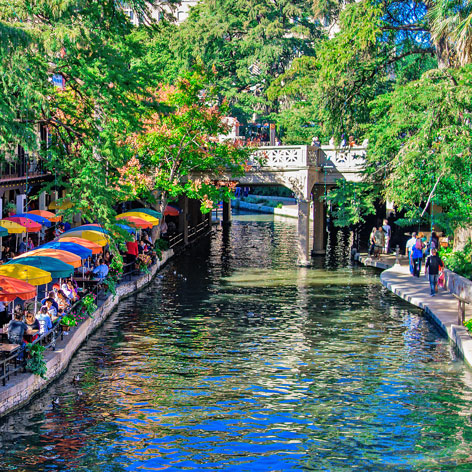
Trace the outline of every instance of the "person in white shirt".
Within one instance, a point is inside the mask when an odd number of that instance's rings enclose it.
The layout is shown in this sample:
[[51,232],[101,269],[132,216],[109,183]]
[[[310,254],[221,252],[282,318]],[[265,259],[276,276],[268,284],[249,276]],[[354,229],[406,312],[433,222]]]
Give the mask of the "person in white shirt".
[[413,231],[412,236],[407,242],[406,245],[406,255],[410,256],[411,250],[415,245],[416,243],[416,239],[417,233]]

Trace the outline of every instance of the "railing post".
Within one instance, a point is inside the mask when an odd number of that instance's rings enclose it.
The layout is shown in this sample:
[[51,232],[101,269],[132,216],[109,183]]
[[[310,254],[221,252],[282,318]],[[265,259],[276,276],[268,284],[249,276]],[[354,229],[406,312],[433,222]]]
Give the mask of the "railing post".
[[398,244],[397,243],[395,250],[395,265],[400,265],[399,258],[400,252],[400,248]]

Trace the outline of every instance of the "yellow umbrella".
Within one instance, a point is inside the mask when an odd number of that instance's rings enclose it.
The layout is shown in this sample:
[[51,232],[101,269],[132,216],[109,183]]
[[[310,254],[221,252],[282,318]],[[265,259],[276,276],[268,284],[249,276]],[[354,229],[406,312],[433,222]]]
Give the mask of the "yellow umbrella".
[[58,209],[62,209],[63,210],[72,208],[73,204],[72,203],[69,199],[63,199],[62,201],[60,200],[56,200],[50,203],[48,207],[50,209],[54,209],[54,210]]
[[84,230],[78,229],[76,230],[72,229],[63,234],[58,237],[58,241],[63,237],[79,237],[95,243],[101,246],[107,246],[108,242],[107,236],[103,233],[91,230]]
[[13,221],[1,219],[0,222],[0,226],[6,229],[7,229],[8,233],[13,234],[23,233],[26,232],[26,228],[23,226]]
[[0,266],[0,276],[6,276],[25,281],[32,285],[36,286],[46,284],[51,282],[52,278],[50,273],[44,270],[31,266],[20,264],[5,264]]
[[159,224],[159,219],[152,216],[146,213],[141,212],[137,211],[130,211],[117,215],[116,219],[124,219],[129,216],[132,216],[140,218],[148,222],[153,224],[155,226]]

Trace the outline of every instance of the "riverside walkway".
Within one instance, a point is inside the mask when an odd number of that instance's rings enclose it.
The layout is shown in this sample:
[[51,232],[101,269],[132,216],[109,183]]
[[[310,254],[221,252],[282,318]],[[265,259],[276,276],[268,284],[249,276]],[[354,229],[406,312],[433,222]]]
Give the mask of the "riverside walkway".
[[[472,367],[472,338],[466,328],[458,325],[458,300],[446,289],[440,288],[438,293],[433,298],[430,294],[429,280],[423,275],[418,278],[411,276],[407,257],[401,256],[397,264],[395,255],[382,255],[377,261],[366,254],[357,253],[354,258],[364,265],[385,269],[380,276],[381,283],[392,292],[412,304],[424,310],[427,316],[439,327],[461,354],[468,365]],[[472,318],[472,309],[466,305],[466,320]]]

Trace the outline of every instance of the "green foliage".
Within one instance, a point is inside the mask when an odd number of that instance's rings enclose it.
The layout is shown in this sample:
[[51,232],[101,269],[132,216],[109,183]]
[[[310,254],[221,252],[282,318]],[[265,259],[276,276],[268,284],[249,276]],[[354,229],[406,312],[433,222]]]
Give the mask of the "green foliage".
[[159,239],[155,242],[154,246],[154,250],[159,260],[162,260],[162,252],[168,250],[169,248],[169,242],[163,239]]
[[439,248],[439,255],[448,269],[462,276],[470,279],[472,276],[472,243],[470,239],[461,251],[455,251],[451,248]]
[[74,316],[73,316],[69,314],[67,315],[65,315],[61,320],[61,324],[65,326],[72,327],[77,325],[78,323]]
[[27,351],[29,354],[29,359],[27,360],[26,369],[34,374],[39,376],[44,379],[46,378],[47,366],[45,361],[44,356],[45,347],[37,343],[33,344],[29,344],[27,347]]
[[338,180],[335,188],[331,189],[323,199],[332,207],[331,213],[335,226],[344,227],[359,224],[365,222],[365,216],[375,214],[375,201],[378,196],[376,192],[377,189],[372,184],[350,182],[343,180]]

